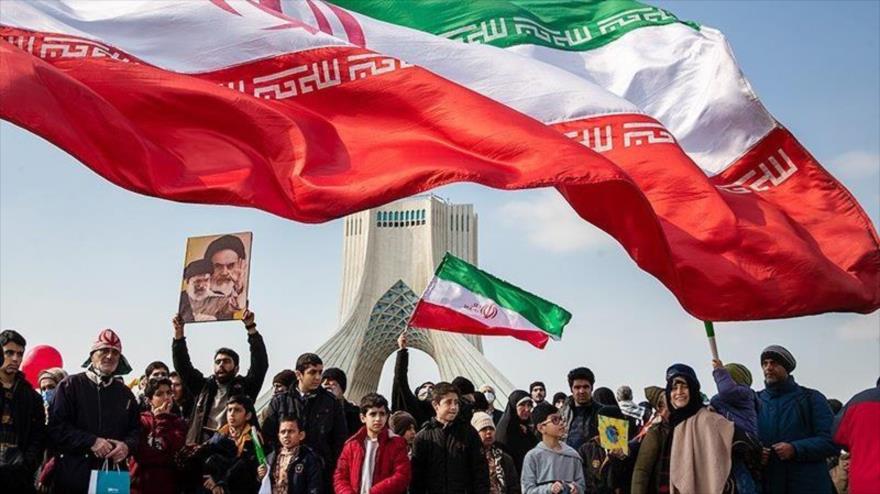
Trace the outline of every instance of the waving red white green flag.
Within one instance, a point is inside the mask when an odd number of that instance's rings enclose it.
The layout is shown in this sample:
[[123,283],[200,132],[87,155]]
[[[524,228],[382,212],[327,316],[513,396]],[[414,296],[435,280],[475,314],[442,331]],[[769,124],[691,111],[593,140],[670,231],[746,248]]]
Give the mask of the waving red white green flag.
[[537,348],[544,348],[549,339],[560,340],[564,326],[570,321],[572,315],[563,308],[517,287],[486,272],[450,254],[445,255],[411,316],[409,326],[486,336],[510,336],[528,342]]
[[[784,317],[832,311],[874,312],[880,305],[880,252],[876,230],[847,190],[824,169],[797,140],[766,111],[741,72],[723,35],[714,29],[680,21],[670,12],[638,2],[623,0],[602,2],[526,0],[498,0],[397,2],[382,0],[338,0],[332,9],[326,1],[280,1],[282,11],[345,38],[349,30],[338,29],[340,7],[349,8],[349,24],[358,25],[356,40],[366,46],[405,59],[535,118],[607,158],[630,176],[647,198],[656,217],[651,225],[634,220],[622,230],[603,223],[607,216],[587,214],[604,199],[570,194],[563,186],[559,189],[579,213],[614,236],[642,268],[662,280],[690,313],[704,320],[736,320]],[[622,196],[611,196],[609,205],[626,218],[634,211]],[[662,245],[640,243],[656,226],[661,229]]]
[[468,181],[502,189],[555,187],[579,215],[615,237],[637,264],[663,282],[690,313],[704,320],[760,319],[837,311],[871,312],[880,306],[880,253],[876,231],[849,193],[763,108],[738,69],[720,32],[679,22],[668,12],[633,2],[444,1],[396,2],[353,0],[335,5],[319,0],[161,0],[146,2],[123,0],[0,1],[0,117],[45,137],[110,181],[137,192],[173,200],[254,207],[298,221],[322,222],[452,182]]

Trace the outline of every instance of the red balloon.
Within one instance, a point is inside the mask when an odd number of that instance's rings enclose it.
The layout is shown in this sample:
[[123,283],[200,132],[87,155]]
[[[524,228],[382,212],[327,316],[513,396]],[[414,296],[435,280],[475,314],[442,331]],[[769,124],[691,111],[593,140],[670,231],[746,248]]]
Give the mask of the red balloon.
[[37,345],[26,352],[21,366],[21,370],[25,375],[28,382],[35,388],[39,388],[38,376],[44,370],[55,367],[63,367],[63,362],[62,357],[59,351],[53,347],[48,345]]

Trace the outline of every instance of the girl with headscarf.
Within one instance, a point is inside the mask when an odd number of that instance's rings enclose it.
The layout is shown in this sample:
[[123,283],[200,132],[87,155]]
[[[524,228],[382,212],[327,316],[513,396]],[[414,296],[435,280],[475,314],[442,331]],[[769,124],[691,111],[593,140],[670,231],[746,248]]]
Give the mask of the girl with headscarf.
[[518,472],[522,472],[522,466],[526,453],[536,446],[539,441],[530,422],[531,413],[533,406],[533,402],[528,392],[521,390],[515,390],[509,395],[506,408],[497,426],[496,441],[513,459]]
[[635,466],[632,483],[632,494],[680,492],[696,492],[710,494],[732,493],[733,485],[730,480],[733,422],[709,411],[703,404],[700,392],[700,384],[693,369],[685,364],[675,364],[666,371],[665,399],[669,409],[668,422],[661,423],[648,431],[641,444]]

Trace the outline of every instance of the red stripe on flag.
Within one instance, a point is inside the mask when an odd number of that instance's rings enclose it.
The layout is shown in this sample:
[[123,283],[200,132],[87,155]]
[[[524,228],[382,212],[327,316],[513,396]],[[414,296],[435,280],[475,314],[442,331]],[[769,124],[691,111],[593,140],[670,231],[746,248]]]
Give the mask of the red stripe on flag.
[[[833,311],[871,312],[880,307],[880,250],[875,230],[857,203],[786,130],[775,130],[723,174],[709,180],[656,121],[641,115],[611,115],[548,126],[423,70],[356,47],[331,47],[273,57],[194,77],[139,64],[115,47],[60,34],[49,50],[37,49],[44,34],[0,27],[5,40],[0,43],[0,116],[53,142],[111,181],[136,192],[181,201],[254,207],[304,222],[324,221],[462,180],[505,190],[555,186],[580,216],[614,236],[641,267],[661,280],[689,312],[700,319],[718,321],[787,317]],[[558,130],[597,151],[560,138]]]
[[420,300],[413,313],[409,325],[413,327],[484,336],[510,336],[529,343],[538,348],[543,349],[550,338],[544,331],[524,330],[502,327],[491,327],[451,309],[428,302]]

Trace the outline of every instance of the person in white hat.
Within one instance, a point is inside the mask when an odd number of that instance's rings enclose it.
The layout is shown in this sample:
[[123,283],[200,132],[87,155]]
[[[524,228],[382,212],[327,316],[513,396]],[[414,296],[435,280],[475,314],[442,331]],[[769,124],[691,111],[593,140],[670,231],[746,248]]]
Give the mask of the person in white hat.
[[471,425],[477,432],[481,440],[483,454],[487,460],[490,485],[490,492],[502,494],[519,494],[521,490],[519,475],[517,471],[512,457],[495,444],[495,427],[492,417],[484,412],[475,412],[471,420]]

